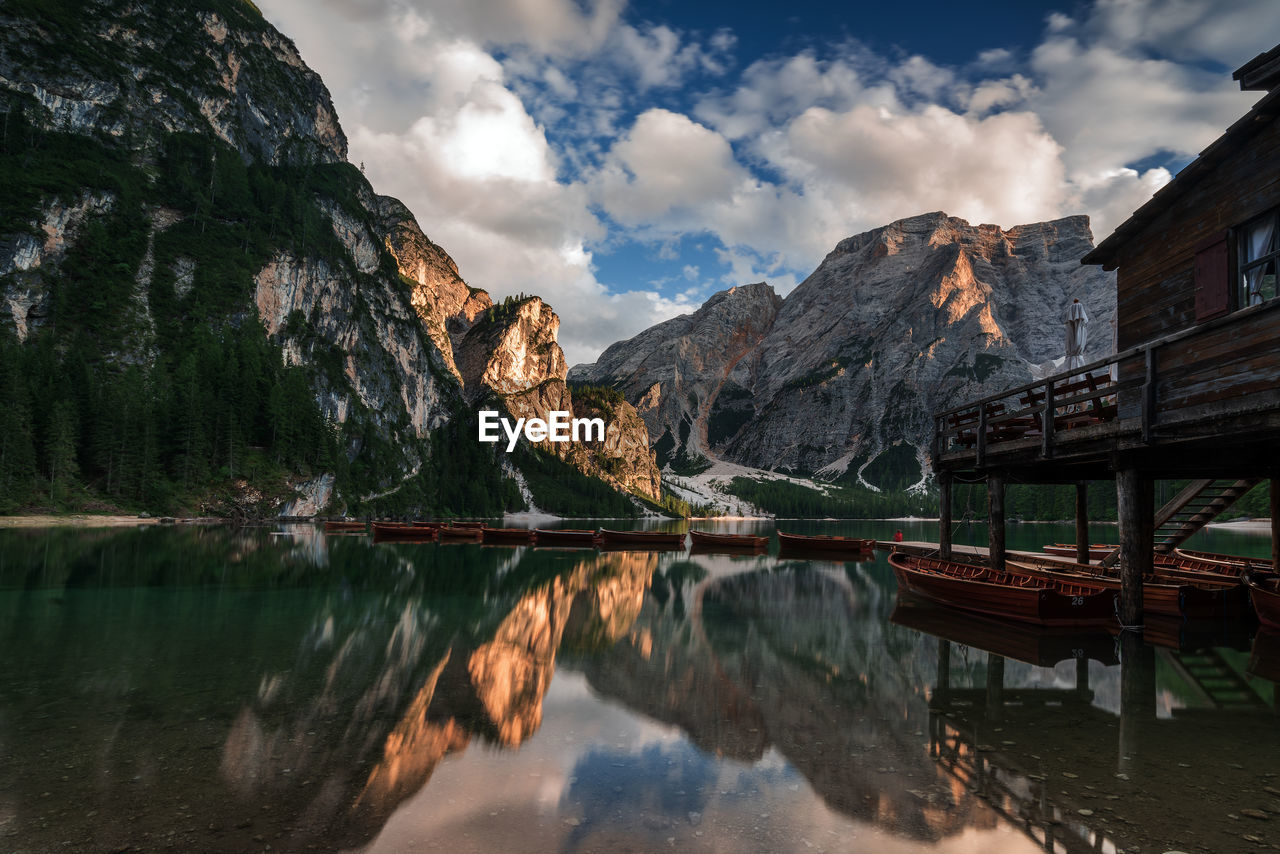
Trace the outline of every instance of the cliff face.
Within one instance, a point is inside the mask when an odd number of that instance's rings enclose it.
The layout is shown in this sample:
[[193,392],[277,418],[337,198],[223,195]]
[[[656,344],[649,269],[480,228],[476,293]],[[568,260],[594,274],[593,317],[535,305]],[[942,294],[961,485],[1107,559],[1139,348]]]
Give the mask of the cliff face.
[[1073,298],[1079,298],[1092,316],[1087,357],[1102,356],[1111,346],[1110,323],[1115,311],[1113,276],[1078,262],[1093,245],[1086,216],[1003,229],[933,213],[905,219],[845,240],[771,313],[763,310],[761,297],[736,290],[718,294],[694,315],[667,322],[608,349],[595,365],[574,367],[571,377],[618,384],[645,415],[655,442],[670,432],[677,448],[703,451],[750,466],[837,476],[861,471],[891,448],[924,462],[934,409],[1030,380],[1029,367],[1064,355],[1064,315]]
[[468,399],[474,403],[495,397],[514,418],[547,418],[550,411],[567,411],[574,417],[601,417],[607,426],[604,441],[569,443],[542,442],[540,447],[566,460],[585,473],[626,491],[641,493],[657,500],[661,494],[660,476],[650,448],[647,429],[632,406],[623,400],[611,406],[588,400],[577,401],[566,382],[567,364],[556,338],[560,319],[540,298],[531,297],[498,305],[477,317],[458,343],[457,360]]
[[574,366],[572,380],[601,384],[618,383],[629,401],[633,401],[664,459],[684,453],[690,457],[707,453],[720,439],[727,419],[723,414],[711,423],[710,409],[719,399],[722,414],[746,407],[753,386],[757,349],[772,326],[782,302],[769,285],[761,283],[732,288],[714,295],[697,312],[664,322],[627,341],[609,346],[594,365]]
[[[311,470],[305,507],[321,510],[335,493],[348,499],[393,493],[427,463],[429,437],[487,394],[498,394],[522,415],[570,408],[556,314],[536,297],[495,320],[490,295],[466,284],[448,253],[430,240],[401,201],[375,193],[359,171],[346,162],[347,144],[324,83],[303,62],[294,45],[242,0],[160,3],[149,0],[88,0],[79,8],[23,0],[0,8],[0,108],[10,134],[0,143],[1,167],[11,182],[0,220],[0,327],[21,343],[41,334],[89,337],[106,363],[161,373],[187,357],[195,328],[222,340],[259,322],[287,369],[303,371],[319,416],[338,429],[341,452],[360,464],[358,482]],[[304,417],[287,409],[297,400],[271,402],[271,412],[243,414],[248,426],[216,427],[180,446],[214,450],[262,444]],[[658,495],[656,472],[633,451],[648,439],[631,424],[615,442],[626,477],[605,476],[616,485]],[[590,449],[573,459],[587,474],[602,473]],[[92,316],[99,300],[109,308],[110,324]],[[194,467],[186,456],[165,464],[185,472]],[[209,458],[193,468],[216,470],[223,460]],[[174,388],[174,376],[155,384]]]

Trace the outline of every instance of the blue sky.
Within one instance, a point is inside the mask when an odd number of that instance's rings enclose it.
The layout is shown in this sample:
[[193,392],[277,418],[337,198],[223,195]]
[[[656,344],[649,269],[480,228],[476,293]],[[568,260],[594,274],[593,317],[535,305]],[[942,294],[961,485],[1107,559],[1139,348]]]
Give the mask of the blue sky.
[[1231,82],[1229,71],[1270,46],[1280,31],[1280,4],[1270,0],[1101,0],[1085,3],[770,3],[591,0],[259,0],[259,5],[327,82],[357,161],[379,191],[405,200],[429,236],[452,254],[469,283],[499,296],[523,291],[543,295],[562,317],[561,340],[571,363],[592,359],[606,345],[696,306],[712,293],[734,284],[766,280],[784,294],[804,279],[841,238],[932,209],[1005,227],[1077,213],[1089,214],[1100,240],[1257,99]]

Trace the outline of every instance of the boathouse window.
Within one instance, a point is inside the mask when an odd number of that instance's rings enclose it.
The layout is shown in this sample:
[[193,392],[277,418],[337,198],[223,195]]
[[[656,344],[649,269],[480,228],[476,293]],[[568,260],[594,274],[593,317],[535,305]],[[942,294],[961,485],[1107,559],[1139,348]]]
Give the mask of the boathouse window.
[[1239,231],[1239,307],[1245,307],[1259,304],[1277,296],[1276,280],[1277,272],[1277,263],[1280,259],[1280,243],[1277,239],[1277,218],[1279,211],[1273,210],[1245,224]]

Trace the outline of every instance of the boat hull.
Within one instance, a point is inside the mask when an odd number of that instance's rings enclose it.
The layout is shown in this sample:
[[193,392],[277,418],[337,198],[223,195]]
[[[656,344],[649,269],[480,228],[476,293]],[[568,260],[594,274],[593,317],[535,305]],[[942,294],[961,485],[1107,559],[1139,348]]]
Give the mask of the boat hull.
[[372,527],[375,542],[392,541],[421,542],[427,542],[436,540],[438,536],[438,529],[434,527],[421,527],[398,524],[390,524],[374,523]]
[[1115,622],[1118,605],[1118,592],[1094,585],[1058,582],[1039,579],[1023,579],[1024,584],[998,575],[988,568],[893,553],[889,560],[901,587],[920,597],[970,612],[1046,626],[1083,626],[1108,625]]
[[601,529],[601,543],[607,547],[632,546],[652,546],[660,548],[683,548],[686,535],[666,532],[640,531],[619,531],[607,529]]
[[[1143,582],[1143,608],[1146,613],[1190,619],[1216,618],[1247,614],[1249,607],[1247,593],[1240,585],[1200,584],[1190,581],[1169,579]],[[1100,574],[1098,567],[1090,565],[1054,563],[1034,563],[1018,560],[1007,560],[1006,567],[1011,572],[1028,574],[1035,577],[1093,584],[1118,592],[1121,588],[1120,580],[1112,576]]]
[[482,539],[482,529],[468,526],[466,527],[440,527],[437,531],[440,542],[480,542]]
[[729,549],[737,551],[750,550],[761,550],[768,547],[768,537],[758,536],[718,534],[695,530],[691,530],[689,534],[693,548],[708,550],[713,549]]
[[1280,577],[1273,574],[1266,574],[1259,577],[1251,576],[1244,580],[1255,611],[1263,627],[1273,632],[1280,632]]
[[[1077,548],[1075,544],[1055,543],[1042,546],[1042,551],[1047,554],[1073,558],[1077,557]],[[1102,560],[1119,546],[1114,545],[1091,545],[1089,549],[1089,560]]]
[[324,528],[326,532],[344,533],[363,532],[367,529],[367,524],[363,522],[347,521],[325,521]]
[[532,544],[535,540],[535,532],[531,529],[513,529],[483,528],[482,533],[482,539],[483,543],[518,545],[525,545]]
[[792,534],[778,531],[780,547],[785,550],[792,550],[810,553],[832,553],[865,555],[873,552],[876,544],[874,539],[851,538],[828,536],[815,536]]
[[599,537],[596,531],[568,529],[534,529],[535,543],[539,546],[573,547],[590,548],[598,544]]

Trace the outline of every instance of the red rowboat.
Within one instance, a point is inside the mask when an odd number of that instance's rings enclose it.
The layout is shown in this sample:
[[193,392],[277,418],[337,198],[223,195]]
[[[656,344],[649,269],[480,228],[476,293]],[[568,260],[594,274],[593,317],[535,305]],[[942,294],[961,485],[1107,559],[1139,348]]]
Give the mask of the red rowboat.
[[1263,626],[1274,631],[1280,631],[1280,577],[1272,573],[1253,572],[1246,576],[1244,580],[1256,613]]
[[697,530],[690,530],[689,535],[691,539],[693,548],[700,548],[705,549],[718,548],[740,550],[751,550],[768,548],[768,537],[760,536],[725,534],[720,534]]
[[622,546],[652,546],[664,548],[683,548],[685,541],[685,534],[681,533],[650,531],[620,531],[601,528],[602,544],[607,547]]
[[777,531],[781,549],[810,552],[854,553],[865,554],[873,551],[877,542],[873,539],[865,539],[839,536],[791,534]]
[[482,531],[482,541],[486,543],[522,545],[532,544],[535,540],[535,533],[532,529],[516,528],[494,528],[484,527]]
[[1095,583],[1058,581],[1014,573],[1000,574],[987,567],[914,556],[896,552],[888,558],[901,587],[919,596],[953,607],[994,616],[1043,625],[1068,626],[1107,625],[1115,622],[1118,605],[1118,593]]
[[396,523],[387,524],[374,522],[372,525],[375,542],[396,540],[401,541],[416,541],[420,542],[433,541],[437,538],[437,527],[415,526]]
[[[1065,543],[1043,545],[1041,550],[1045,553],[1073,558],[1077,558],[1077,544]],[[1116,545],[1094,544],[1089,547],[1089,560],[1100,560],[1120,547]]]
[[[1143,581],[1143,608],[1148,613],[1189,619],[1212,618],[1245,614],[1248,610],[1247,594],[1242,586],[1213,583],[1201,583],[1181,578],[1173,578],[1157,573]],[[1098,566],[1019,558],[1006,561],[1007,571],[1041,578],[1095,584],[1114,591],[1120,591],[1121,581],[1114,576],[1101,574]]]
[[367,526],[365,522],[341,520],[331,520],[324,523],[325,532],[362,532],[366,530]]
[[596,531],[577,529],[535,529],[535,541],[538,546],[546,546],[592,547],[599,543],[599,536]]
[[480,542],[483,534],[482,529],[473,527],[449,526],[444,526],[436,529],[441,542]]
[[1265,572],[1273,572],[1273,566],[1271,560],[1266,558],[1256,558],[1222,554],[1176,548],[1173,552],[1173,557],[1213,565],[1224,565],[1234,567],[1243,567],[1250,570]]

